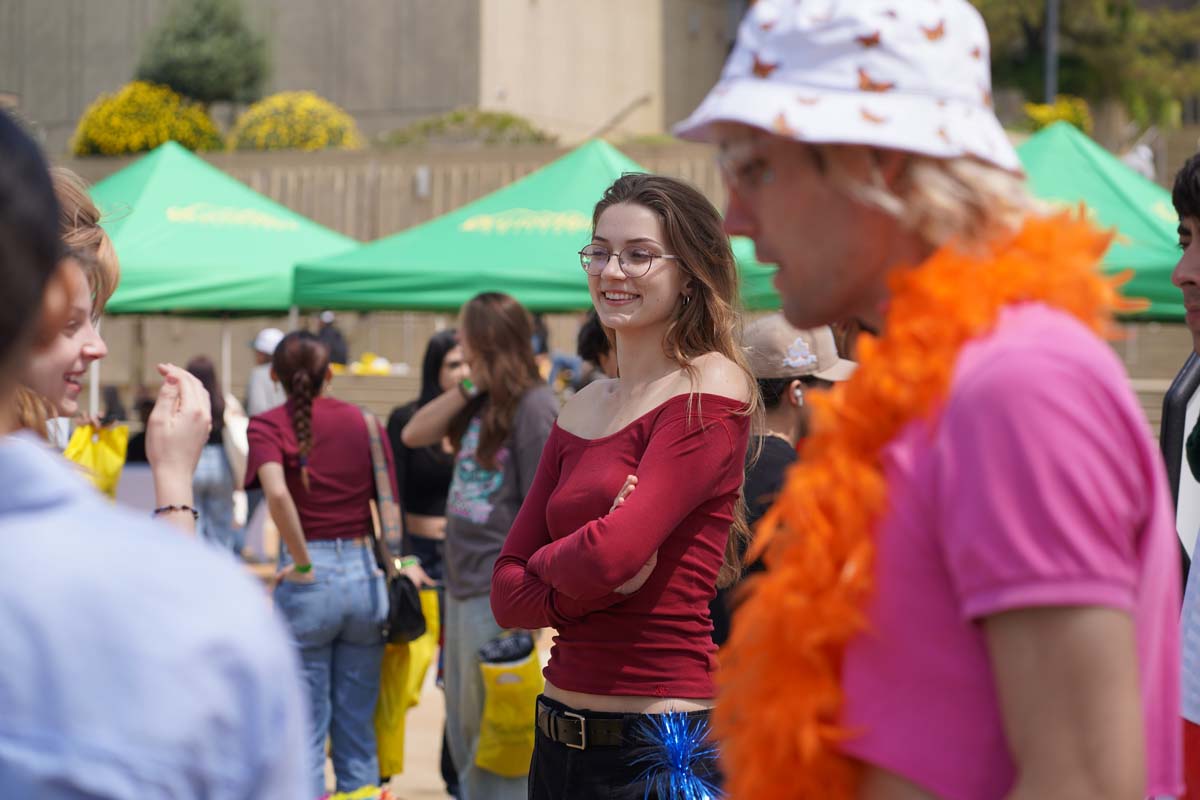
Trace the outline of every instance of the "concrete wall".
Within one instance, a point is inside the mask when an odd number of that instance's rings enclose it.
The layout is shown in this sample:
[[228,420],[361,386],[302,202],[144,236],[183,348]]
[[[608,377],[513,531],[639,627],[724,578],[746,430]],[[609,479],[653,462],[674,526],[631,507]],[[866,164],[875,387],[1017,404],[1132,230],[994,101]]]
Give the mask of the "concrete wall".
[[[605,132],[614,138],[661,133],[691,110],[717,79],[744,0],[435,0],[242,0],[251,26],[267,37],[272,68],[267,91],[311,89],[348,109],[369,137],[418,118],[465,105],[520,113],[571,145],[621,119]],[[81,113],[100,93],[113,91],[131,79],[146,39],[164,17],[173,0],[0,0],[0,95],[40,127],[50,152],[64,152]],[[229,125],[236,110],[215,108],[218,124]]]
[[740,8],[731,9],[729,0],[663,0],[663,37],[662,50],[664,54],[662,84],[664,95],[664,128],[668,129],[692,112],[718,79],[729,49],[736,36]]
[[715,82],[733,37],[739,5],[726,0],[558,0],[481,0],[480,104],[485,108],[514,112],[559,135],[565,145],[602,133],[614,139],[662,133],[692,110]]
[[613,131],[616,135],[654,133],[662,130],[663,96],[661,83],[662,45],[662,0],[481,0],[482,33],[480,67],[480,104],[486,108],[517,113],[560,135],[565,143],[574,143],[597,133],[623,111],[628,112]]
[[275,72],[272,89],[312,89],[348,108],[367,134],[387,130],[410,120],[478,102],[479,0],[246,0],[261,8],[269,7],[273,27],[269,29]]
[[[267,37],[272,69],[267,91],[311,89],[346,108],[369,136],[423,116],[478,102],[479,0],[243,0],[251,25]],[[101,92],[111,92],[132,78],[145,39],[163,17],[172,0],[0,0],[0,94],[15,99],[19,110],[43,130],[47,149],[55,153],[64,151],[82,112]]]

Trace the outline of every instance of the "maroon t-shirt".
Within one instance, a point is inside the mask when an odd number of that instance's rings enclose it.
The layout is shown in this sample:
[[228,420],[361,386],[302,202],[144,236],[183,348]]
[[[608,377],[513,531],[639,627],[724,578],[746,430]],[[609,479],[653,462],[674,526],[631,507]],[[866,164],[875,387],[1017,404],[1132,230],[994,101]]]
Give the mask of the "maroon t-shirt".
[[[369,501],[376,496],[369,438],[362,411],[356,406],[329,397],[321,397],[314,400],[312,412],[313,443],[308,462],[310,488],[306,492],[301,479],[298,444],[291,422],[292,401],[251,418],[248,431],[249,451],[246,475],[246,488],[260,488],[258,469],[267,462],[283,465],[288,488],[298,510],[306,540],[326,540],[369,535],[371,523]],[[392,452],[386,434],[381,431],[381,442],[387,462],[394,497],[398,497]]]

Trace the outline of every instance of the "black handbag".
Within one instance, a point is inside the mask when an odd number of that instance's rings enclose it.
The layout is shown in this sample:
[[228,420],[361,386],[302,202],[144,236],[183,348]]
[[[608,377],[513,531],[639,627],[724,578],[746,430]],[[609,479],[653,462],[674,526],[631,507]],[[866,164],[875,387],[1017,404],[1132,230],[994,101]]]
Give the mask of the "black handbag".
[[389,607],[383,633],[386,641],[393,644],[408,643],[426,634],[427,626],[418,589],[411,580],[400,572],[399,561],[391,552],[386,541],[400,537],[399,507],[394,498],[388,469],[381,442],[380,424],[373,414],[364,409],[363,413],[368,429],[377,500],[371,502],[372,523],[371,536],[377,564],[385,575]]

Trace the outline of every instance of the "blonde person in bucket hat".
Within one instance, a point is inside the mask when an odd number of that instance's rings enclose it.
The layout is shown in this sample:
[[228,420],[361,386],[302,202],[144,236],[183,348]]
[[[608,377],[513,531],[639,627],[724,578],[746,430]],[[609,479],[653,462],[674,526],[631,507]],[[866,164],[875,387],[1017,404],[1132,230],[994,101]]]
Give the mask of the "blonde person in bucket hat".
[[858,342],[859,370],[815,405],[813,431],[779,498],[756,529],[768,571],[751,581],[724,651],[715,724],[733,798],[944,798],[948,800],[1140,798],[1180,793],[1177,543],[1162,467],[1120,363],[1100,339],[1123,300],[1096,267],[1109,239],[1076,215],[1039,216],[1031,209],[1014,154],[991,110],[988,41],[982,19],[964,0],[757,2],[750,8],[719,83],[676,132],[715,143],[729,196],[725,228],[754,239],[759,260],[778,263],[777,283],[787,321],[803,329],[851,318],[879,336]]

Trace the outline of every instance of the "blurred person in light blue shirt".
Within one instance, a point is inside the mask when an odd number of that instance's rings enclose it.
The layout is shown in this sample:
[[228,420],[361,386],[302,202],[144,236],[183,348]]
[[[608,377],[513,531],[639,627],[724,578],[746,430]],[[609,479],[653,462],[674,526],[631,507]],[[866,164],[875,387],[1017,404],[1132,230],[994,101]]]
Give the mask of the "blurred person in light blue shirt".
[[[304,707],[295,657],[260,588],[228,559],[168,526],[113,506],[89,487],[65,461],[30,434],[15,434],[14,378],[31,351],[61,328],[78,274],[58,268],[57,210],[44,161],[33,142],[0,112],[0,394],[0,608],[0,798],[140,800],[151,797],[181,799],[306,798]],[[195,388],[169,377],[160,418],[164,462],[180,462],[199,453],[188,444],[198,419],[186,394]]]

